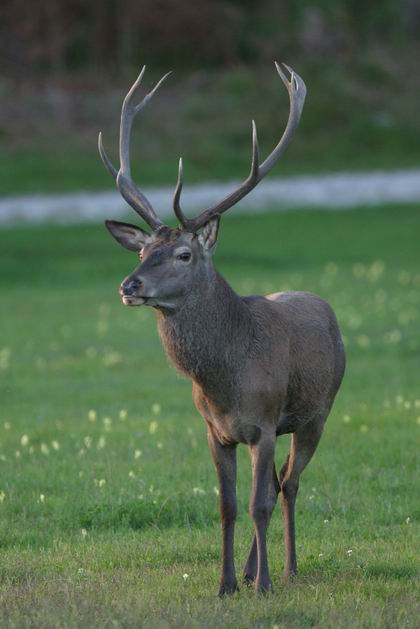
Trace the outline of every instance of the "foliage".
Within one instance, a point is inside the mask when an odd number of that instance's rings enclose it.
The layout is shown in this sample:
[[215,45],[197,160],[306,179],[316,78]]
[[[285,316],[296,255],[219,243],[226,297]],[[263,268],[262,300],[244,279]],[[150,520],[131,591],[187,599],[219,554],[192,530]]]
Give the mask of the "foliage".
[[15,0],[3,4],[0,10],[0,47],[2,72],[15,77],[60,75],[66,71],[104,68],[118,72],[128,65],[151,61],[164,64],[173,63],[190,67],[206,65],[224,67],[241,62],[257,62],[270,60],[279,54],[302,54],[308,58],[328,59],[332,56],[348,57],[363,48],[378,44],[382,47],[404,46],[415,42],[420,30],[420,14],[417,3],[408,1],[399,3],[388,0],[377,2],[357,0],[246,0],[137,0],[60,0],[38,0],[29,11],[26,0]]
[[[175,184],[179,155],[184,157],[186,182],[244,178],[249,171],[251,142],[251,118],[256,120],[262,155],[267,155],[282,132],[288,115],[288,97],[271,63],[261,68],[237,68],[230,70],[189,74],[175,73],[162,88],[133,130],[133,170],[139,184]],[[274,175],[417,166],[420,123],[417,113],[420,84],[415,59],[403,56],[397,60],[383,55],[361,55],[355,63],[340,63],[332,60],[328,64],[292,62],[308,85],[308,97],[300,126],[284,158],[274,171]],[[135,75],[134,71],[114,86],[101,79],[79,88],[73,83],[66,89],[56,85],[56,91],[27,90],[17,107],[12,89],[6,91],[0,107],[5,126],[0,126],[3,143],[1,147],[0,194],[72,191],[113,187],[114,183],[105,171],[97,153],[97,133],[102,129],[107,152],[116,160],[119,112],[123,96]],[[144,86],[148,89],[160,75],[156,70],[147,70]]]
[[[2,400],[0,430],[0,541],[2,556],[0,572],[0,622],[1,626],[74,627],[114,626],[263,627],[415,627],[419,616],[418,595],[419,554],[416,548],[420,516],[417,487],[420,402],[418,389],[420,292],[418,237],[420,214],[415,207],[392,207],[346,212],[298,212],[224,218],[215,264],[240,293],[260,293],[289,288],[313,291],[328,299],[336,310],[346,340],[348,364],[345,380],[317,453],[302,477],[297,512],[299,576],[287,585],[282,582],[282,536],[279,511],[270,527],[270,556],[275,594],[258,600],[245,588],[230,600],[216,599],[220,545],[215,475],[207,448],[204,423],[193,408],[189,383],[179,378],[167,365],[156,332],[153,312],[122,307],[117,296],[117,284],[137,262],[133,255],[118,248],[101,226],[15,228],[0,232],[2,254],[1,285],[0,395]],[[250,472],[246,449],[239,448],[239,515],[236,551],[240,570],[251,539],[251,525],[247,513]],[[285,459],[288,437],[278,441],[278,465]]]

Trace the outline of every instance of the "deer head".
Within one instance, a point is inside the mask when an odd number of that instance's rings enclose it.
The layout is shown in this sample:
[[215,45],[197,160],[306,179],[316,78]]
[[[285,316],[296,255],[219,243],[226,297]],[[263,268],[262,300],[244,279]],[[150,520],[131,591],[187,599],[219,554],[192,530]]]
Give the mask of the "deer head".
[[144,304],[167,310],[176,310],[195,286],[211,279],[213,271],[211,259],[217,239],[220,216],[250,192],[273,167],[285,151],[300,120],[307,90],[302,79],[283,63],[290,76],[289,80],[276,62],[276,70],[288,91],[290,103],[289,118],[284,132],[280,140],[269,156],[260,165],[256,126],[252,120],[252,161],[249,175],[238,188],[217,204],[205,210],[195,218],[187,218],[181,209],[180,200],[183,184],[183,173],[182,158],[179,162],[178,179],[173,200],[173,207],[180,226],[173,228],[163,225],[148,200],[131,178],[130,165],[130,140],[132,125],[135,117],[144,107],[170,73],[166,74],[146,96],[136,106],[134,97],[143,77],[145,66],[124,99],[121,115],[119,152],[120,166],[118,172],[104,151],[100,132],[98,146],[100,155],[105,166],[113,177],[122,196],[150,227],[151,234],[134,225],[113,221],[106,221],[107,229],[122,246],[137,253],[142,263],[121,283],[120,292],[123,303],[132,306]]

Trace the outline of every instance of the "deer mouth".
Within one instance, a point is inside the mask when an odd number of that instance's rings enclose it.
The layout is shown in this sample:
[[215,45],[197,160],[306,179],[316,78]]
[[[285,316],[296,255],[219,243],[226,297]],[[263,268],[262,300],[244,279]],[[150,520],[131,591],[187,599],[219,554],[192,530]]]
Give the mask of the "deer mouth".
[[127,306],[140,306],[144,304],[148,298],[144,297],[137,296],[131,295],[123,295],[121,296],[123,304]]

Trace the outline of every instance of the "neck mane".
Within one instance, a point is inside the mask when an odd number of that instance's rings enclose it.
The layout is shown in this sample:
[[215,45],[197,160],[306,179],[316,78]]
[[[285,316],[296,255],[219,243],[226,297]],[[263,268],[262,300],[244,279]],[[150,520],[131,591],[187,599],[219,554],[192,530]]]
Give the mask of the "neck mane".
[[208,281],[201,282],[186,298],[181,308],[173,313],[158,311],[158,330],[167,354],[171,361],[179,371],[188,376],[202,388],[205,394],[218,397],[230,394],[254,336],[254,323],[248,307],[219,274],[214,271]]

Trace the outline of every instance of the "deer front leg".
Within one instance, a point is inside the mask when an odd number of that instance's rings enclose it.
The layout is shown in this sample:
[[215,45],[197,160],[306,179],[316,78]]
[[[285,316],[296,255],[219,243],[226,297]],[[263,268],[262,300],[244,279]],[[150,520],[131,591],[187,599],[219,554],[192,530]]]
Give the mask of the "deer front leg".
[[237,510],[236,491],[236,445],[230,446],[224,446],[219,443],[209,427],[208,436],[208,440],[209,446],[215,465],[218,477],[220,489],[220,507],[222,527],[222,570],[221,581],[219,591],[219,596],[230,594],[238,590],[234,561],[234,529]]
[[258,443],[250,447],[253,477],[251,498],[250,503],[250,514],[254,523],[257,553],[257,572],[255,584],[256,592],[267,592],[272,591],[272,585],[269,574],[267,553],[266,536],[268,525],[272,510],[272,500],[270,496],[270,491],[273,481],[272,477],[273,473],[275,442],[275,435],[264,434]]
[[[252,544],[244,570],[243,575],[244,582],[249,585],[255,581],[257,573],[257,539],[255,534],[254,536]],[[278,495],[280,492],[280,486],[277,475],[275,464],[273,464],[273,474],[272,481],[269,492],[269,514],[267,528],[268,526],[274,509],[277,502]]]

